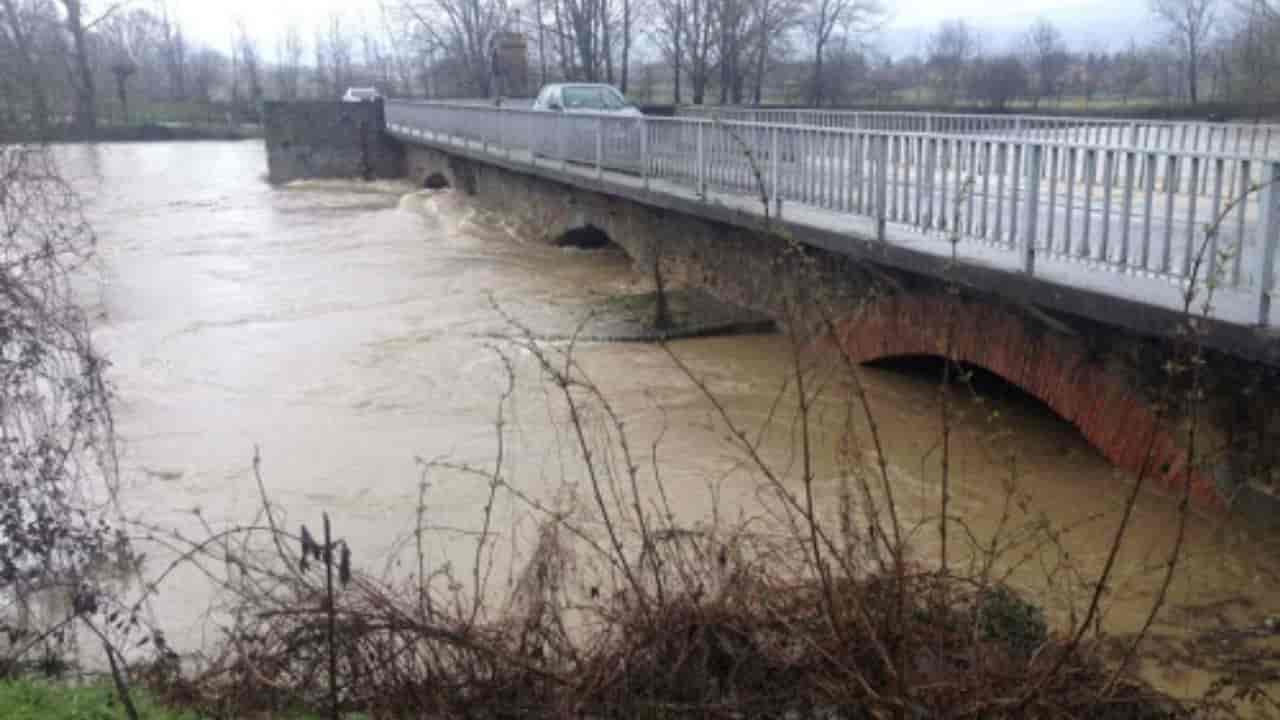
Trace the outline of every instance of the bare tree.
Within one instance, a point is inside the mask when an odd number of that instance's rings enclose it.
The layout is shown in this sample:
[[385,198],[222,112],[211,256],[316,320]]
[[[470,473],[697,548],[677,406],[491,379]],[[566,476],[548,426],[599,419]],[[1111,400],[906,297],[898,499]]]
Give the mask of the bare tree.
[[120,106],[121,120],[129,123],[129,80],[145,68],[158,72],[163,53],[161,21],[147,10],[137,9],[132,11],[117,13],[104,20],[96,34],[104,41],[109,64],[108,68],[115,81],[117,100]]
[[778,47],[780,41],[799,20],[803,6],[801,0],[754,0],[750,5],[752,15],[751,25],[755,40],[751,47],[753,70],[752,74],[753,86],[753,103],[760,104],[763,100],[763,92],[768,68],[774,49]]
[[683,98],[682,91],[683,64],[687,29],[687,0],[657,0],[658,10],[658,26],[656,34],[658,42],[672,69],[673,81],[673,102],[678,105],[682,103]]
[[562,37],[567,49],[561,56],[562,73],[566,79],[594,82],[604,79],[607,50],[605,46],[605,29],[608,25],[606,14],[608,7],[607,0],[556,0],[557,33]]
[[633,0],[622,0],[622,44],[621,57],[620,88],[623,93],[627,93],[629,88],[630,60],[633,38]]
[[241,102],[241,77],[240,50],[239,45],[234,36],[230,45],[229,67],[230,97],[230,102],[233,112],[239,109]]
[[1084,59],[1083,70],[1079,79],[1079,86],[1081,94],[1084,98],[1087,107],[1101,87],[1111,64],[1108,55],[1104,52],[1096,52],[1090,51]]
[[508,18],[507,0],[402,0],[399,7],[405,17],[433,48],[438,48],[445,57],[456,65],[460,73],[463,88],[473,94],[488,96],[491,90],[490,55],[494,35],[502,30]]
[[878,26],[884,15],[884,8],[878,0],[816,0],[811,12],[801,25],[814,50],[811,79],[810,103],[815,106],[823,103],[822,90],[824,83],[824,62],[828,46],[837,31],[843,32],[846,39],[850,36],[869,32]]
[[213,89],[226,79],[228,59],[223,55],[212,49],[206,48],[200,50],[193,54],[190,60],[190,78],[192,91],[195,98],[205,103],[210,103],[213,99]]
[[187,67],[187,49],[184,35],[181,26],[170,19],[167,3],[163,0],[159,3],[160,13],[160,27],[163,58],[168,80],[171,100],[182,101],[187,97],[186,79]]
[[1061,34],[1053,24],[1044,19],[1038,19],[1026,33],[1025,42],[1028,59],[1035,78],[1033,103],[1036,107],[1043,98],[1060,96],[1061,86],[1070,64],[1070,57]]
[[979,51],[979,40],[977,34],[964,20],[945,20],[928,40],[928,63],[933,73],[940,100],[945,103],[952,103],[957,100],[963,87],[966,68],[977,56]]
[[353,78],[352,41],[343,24],[342,15],[335,13],[330,16],[327,32],[326,42],[330,66],[331,94],[335,96],[343,92],[345,88],[351,85]]
[[81,0],[61,0],[66,11],[66,25],[73,41],[73,74],[76,97],[74,118],[77,126],[85,135],[92,135],[96,130],[96,86],[93,70],[89,56],[89,45],[83,7]]
[[104,490],[114,496],[118,476],[105,361],[92,344],[88,319],[77,303],[72,278],[91,258],[94,238],[82,215],[78,196],[63,182],[48,149],[38,145],[0,145],[0,265],[0,394],[0,437],[4,438],[3,470],[0,474],[0,525],[5,531],[0,546],[0,619],[11,639],[28,637],[5,645],[0,662],[14,669],[24,653],[51,651],[59,641],[46,639],[58,626],[41,626],[36,608],[39,596],[54,593],[73,599],[77,609],[85,607],[84,598],[95,593],[94,568],[113,557],[126,558],[128,540],[110,526],[111,506],[102,504]]
[[278,56],[274,71],[277,91],[283,100],[295,100],[299,98],[303,51],[301,36],[297,24],[290,23],[286,29],[285,33],[278,46]]
[[236,22],[237,29],[235,43],[239,64],[247,84],[250,104],[256,109],[264,97],[264,89],[262,79],[262,64],[256,42],[250,34],[242,19]]
[[693,103],[699,105],[704,104],[706,91],[716,64],[716,9],[715,0],[686,0],[685,5],[687,12],[684,28],[684,44]]
[[1199,101],[1198,84],[1200,67],[1216,17],[1216,0],[1150,0],[1152,12],[1167,25],[1177,45],[1185,70],[1185,80],[1190,102],[1193,106]]
[[996,110],[1003,109],[1013,100],[1027,92],[1030,84],[1026,69],[1016,55],[1008,54],[990,59],[977,59],[972,77],[971,95],[983,101],[988,107]]
[[30,106],[30,116],[34,127],[42,136],[46,133],[49,116],[48,100],[38,70],[31,38],[31,33],[27,26],[28,17],[19,11],[15,0],[2,0],[6,23],[5,29],[12,48],[16,56],[18,69],[24,79],[29,94]]
[[721,104],[742,102],[745,88],[745,72],[748,61],[747,54],[747,45],[750,34],[749,23],[751,19],[748,0],[717,0],[716,6],[718,37],[717,55],[719,60],[720,81],[719,98]]
[[1259,104],[1269,98],[1273,98],[1280,89],[1280,17],[1266,0],[1251,0],[1241,11],[1233,31],[1227,40],[1228,45],[1225,49],[1230,56],[1230,64],[1236,69],[1233,73],[1235,94],[1249,102]]
[[1130,46],[1127,50],[1117,55],[1113,64],[1115,88],[1122,98],[1122,103],[1127,104],[1128,101],[1149,78],[1150,74],[1150,68],[1145,58],[1139,51],[1135,43],[1131,41]]

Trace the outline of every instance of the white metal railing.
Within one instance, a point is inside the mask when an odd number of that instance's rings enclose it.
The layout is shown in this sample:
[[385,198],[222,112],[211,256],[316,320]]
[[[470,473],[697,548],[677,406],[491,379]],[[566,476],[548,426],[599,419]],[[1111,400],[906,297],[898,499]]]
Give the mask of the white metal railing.
[[1021,114],[924,113],[916,112],[752,108],[732,106],[685,105],[677,107],[677,115],[685,117],[714,118],[729,121],[775,123],[858,130],[877,130],[958,134],[998,134],[1045,140],[1058,139],[1089,144],[1122,145],[1143,149],[1191,152],[1202,151],[1280,158],[1280,125],[1257,123],[1226,123],[1095,117],[1080,117]]
[[1263,154],[1159,145],[1130,128],[1126,140],[1107,136],[1100,120],[1085,126],[1023,126],[1020,133],[982,117],[862,113],[854,127],[749,120],[696,117],[634,117],[611,114],[565,114],[486,106],[392,101],[386,104],[388,131],[405,139],[464,145],[515,161],[610,177],[654,192],[764,196],[775,214],[809,225],[839,227],[844,217],[863,219],[879,241],[952,240],[960,260],[1014,259],[1014,270],[1037,275],[1037,260],[1055,263],[1055,281],[1099,287],[1097,270],[1104,271],[1104,292],[1149,302],[1125,277],[1164,278],[1176,286],[1208,281],[1256,300],[1232,321],[1270,326],[1270,300],[1277,289],[1276,251],[1280,236],[1280,161]]

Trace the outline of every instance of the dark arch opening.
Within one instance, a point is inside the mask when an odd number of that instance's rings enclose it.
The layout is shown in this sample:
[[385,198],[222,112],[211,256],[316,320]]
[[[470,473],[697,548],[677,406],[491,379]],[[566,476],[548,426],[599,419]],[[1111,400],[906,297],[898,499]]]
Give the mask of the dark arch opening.
[[602,249],[614,245],[608,235],[602,229],[590,224],[583,226],[569,229],[557,238],[555,244],[560,247],[570,247],[589,250]]
[[424,189],[433,190],[450,188],[450,184],[447,178],[443,173],[437,172],[433,172],[426,177],[423,183]]
[[[1071,424],[1045,402],[1016,384],[985,368],[958,360],[954,365],[951,380],[953,387],[963,388],[978,396],[1029,412],[1048,414],[1065,423]],[[944,358],[934,355],[903,355],[882,358],[866,362],[865,366],[889,372],[902,377],[936,385],[943,378]]]

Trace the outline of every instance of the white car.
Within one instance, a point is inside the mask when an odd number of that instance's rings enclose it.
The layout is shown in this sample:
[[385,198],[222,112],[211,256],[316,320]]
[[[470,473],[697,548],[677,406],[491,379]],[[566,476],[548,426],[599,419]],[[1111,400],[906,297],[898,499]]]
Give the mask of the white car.
[[534,110],[573,113],[614,113],[624,116],[638,117],[642,114],[613,86],[599,83],[565,83],[547,85],[540,92],[532,107]]
[[376,88],[368,87],[352,87],[347,89],[342,98],[342,102],[354,103],[369,102],[374,102],[382,98]]
[[545,86],[539,93],[532,107],[535,112],[557,113],[566,116],[557,122],[567,124],[563,131],[539,133],[534,150],[535,155],[588,164],[594,163],[596,156],[596,133],[604,132],[601,163],[608,168],[638,173],[640,160],[640,135],[643,127],[638,119],[644,115],[611,85],[598,83],[560,83]]

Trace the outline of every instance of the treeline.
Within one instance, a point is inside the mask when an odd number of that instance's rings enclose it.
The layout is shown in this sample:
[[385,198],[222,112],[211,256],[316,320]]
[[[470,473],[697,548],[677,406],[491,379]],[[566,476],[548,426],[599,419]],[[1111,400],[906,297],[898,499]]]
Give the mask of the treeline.
[[[1151,19],[1162,31],[1159,41],[1117,49],[1073,48],[1059,29],[1042,19],[1015,36],[995,37],[960,19],[940,23],[919,52],[896,56],[877,47],[890,9],[879,0],[386,0],[371,17],[336,14],[259,36],[243,23],[215,48],[204,35],[197,43],[164,0],[111,4],[81,0],[0,0],[0,128],[70,127],[90,136],[101,122],[126,123],[140,119],[253,121],[262,99],[336,98],[349,86],[374,85],[390,96],[449,98],[531,93],[539,84],[559,80],[611,82],[643,102],[920,105],[934,107],[1114,108],[1137,101],[1192,105],[1208,102],[1258,105],[1280,101],[1280,9],[1274,0],[1151,0]],[[529,60],[518,83],[496,78],[496,38],[512,31],[525,36]]]
[[1084,109],[1101,100],[1112,106],[1143,100],[1167,104],[1232,103],[1242,105],[1265,105],[1280,100],[1280,13],[1265,0],[1256,0],[1245,6],[1218,4],[1218,0],[1155,0],[1151,6],[1152,18],[1166,30],[1159,41],[1143,46],[1133,42],[1118,51],[1072,49],[1055,25],[1040,19],[1002,49],[992,49],[978,30],[962,20],[944,21],[928,39],[924,55],[869,63],[864,74],[866,91],[862,97],[907,99],[938,105],[966,103],[1001,108],[1018,101],[1036,108],[1049,104]]
[[1016,35],[993,36],[960,19],[945,21],[931,34],[921,52],[896,56],[877,47],[891,7],[878,0],[522,0],[517,7],[500,0],[402,0],[393,10],[412,35],[427,64],[450,81],[418,89],[432,96],[484,96],[493,89],[488,40],[503,30],[518,29],[530,40],[530,85],[556,80],[607,81],[644,102],[838,104],[864,103],[1004,107],[1015,104],[1039,108],[1051,103],[1083,109],[1103,101],[1113,106],[1140,100],[1165,104],[1258,103],[1280,99],[1280,8],[1271,0],[1151,0],[1149,17],[1159,32],[1157,40],[1112,49],[1072,47],[1058,28],[1042,19]]
[[289,25],[278,38],[257,37],[242,21],[218,47],[194,39],[165,1],[91,4],[83,0],[0,0],[0,119],[0,137],[70,130],[80,136],[93,136],[101,124],[123,124],[148,120],[202,122],[255,122],[262,99],[336,98],[351,85],[381,85],[389,89],[419,85],[418,80],[395,75],[393,68],[403,66],[404,53],[386,46],[391,34],[334,15],[310,29],[309,39],[299,24]]

